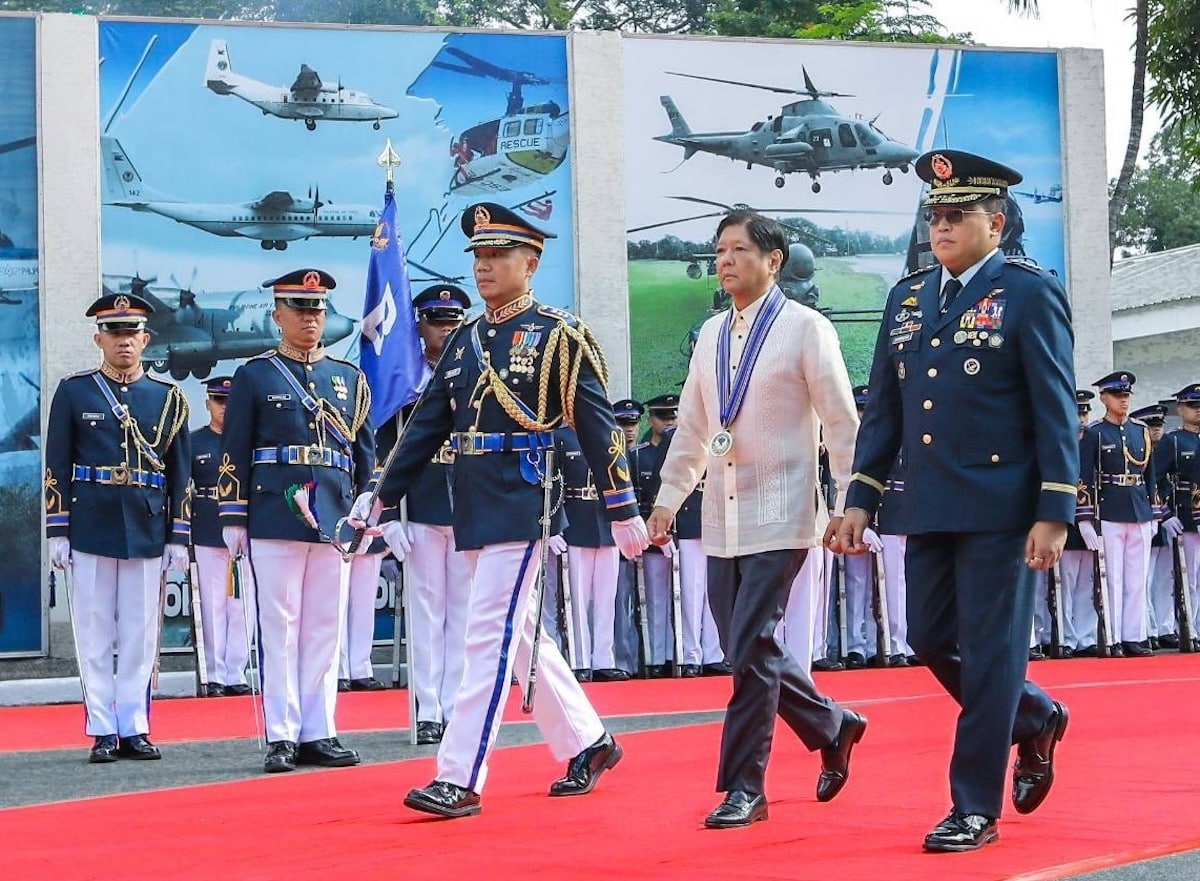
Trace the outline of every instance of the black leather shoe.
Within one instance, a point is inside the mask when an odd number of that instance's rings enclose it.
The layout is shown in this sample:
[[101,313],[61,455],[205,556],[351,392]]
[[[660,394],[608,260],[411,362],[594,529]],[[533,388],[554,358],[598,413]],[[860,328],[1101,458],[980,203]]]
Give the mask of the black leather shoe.
[[427,745],[440,743],[443,735],[443,724],[432,721],[418,721],[417,726],[417,745]]
[[1109,657],[1124,657],[1124,647],[1119,643],[1110,645],[1109,650]]
[[831,744],[821,750],[822,769],[817,786],[817,801],[827,802],[833,799],[841,790],[848,779],[850,758],[853,747],[862,738],[867,726],[867,718],[848,710],[844,710],[838,734]]
[[866,659],[863,654],[856,652],[849,652],[846,656],[845,663],[846,669],[862,669],[866,667]]
[[630,674],[623,670],[614,668],[601,668],[593,671],[592,677],[594,682],[603,682],[626,681],[630,679]]
[[102,735],[95,737],[94,744],[89,752],[88,763],[110,763],[118,761],[118,739],[116,735]]
[[243,696],[252,694],[251,686],[247,684],[236,684],[224,687],[223,695],[228,696]]
[[654,664],[652,665],[647,665],[645,669],[645,678],[650,679],[667,678],[667,669],[665,664]]
[[151,743],[145,735],[138,734],[127,737],[120,738],[117,754],[120,758],[138,760],[159,760],[162,756],[158,748]]
[[914,654],[909,654],[906,659],[909,666],[924,666],[923,662]]
[[209,683],[204,687],[203,696],[208,697],[217,697],[224,696],[226,692],[224,684],[216,683]]
[[703,676],[727,676],[732,675],[732,667],[725,661],[703,664],[701,670]]
[[275,773],[293,771],[296,767],[296,744],[288,741],[269,743],[269,750],[264,762],[264,772],[269,773]]
[[704,823],[706,827],[715,829],[744,827],[768,818],[768,803],[764,795],[735,790],[727,792],[724,801],[706,817]]
[[1074,657],[1084,657],[1089,658],[1098,657],[1099,655],[1098,647],[1093,644],[1075,650]]
[[361,760],[357,752],[342,746],[336,737],[332,737],[299,743],[296,751],[296,765],[315,765],[325,767],[346,767],[359,764]]
[[1120,644],[1126,657],[1142,657],[1153,656],[1154,652],[1147,646],[1139,642],[1125,641]]
[[815,671],[826,672],[833,672],[844,671],[846,668],[845,664],[840,661],[833,658],[825,657],[827,658],[820,658],[812,662],[811,668]]
[[607,731],[597,741],[570,760],[565,776],[553,782],[549,790],[550,796],[572,796],[585,794],[592,791],[603,772],[615,766],[622,759],[623,751]]
[[573,670],[573,675],[578,682],[592,682],[592,671],[588,669]]
[[999,839],[996,820],[979,814],[964,814],[955,809],[924,838],[924,847],[925,851],[944,852],[957,852],[975,850]]
[[906,667],[908,664],[906,656],[900,653],[889,655],[889,665],[895,667]]
[[351,691],[375,691],[386,690],[387,686],[383,683],[373,677],[352,679],[349,682]]
[[1159,636],[1158,641],[1161,648],[1178,649],[1180,646],[1180,640],[1178,635],[1173,633]]
[[351,688],[349,679],[339,679],[337,681],[337,692],[349,692]]
[[481,812],[480,799],[479,795],[467,789],[448,782],[435,780],[425,787],[411,790],[403,801],[404,805],[415,810],[448,818],[456,818],[476,815]]
[[1028,661],[1042,661],[1047,659],[1047,657],[1040,645],[1029,648]]
[[680,674],[682,678],[695,678],[701,676],[701,669],[700,665],[694,664],[683,664],[680,668]]
[[1148,643],[1149,647],[1152,651],[1156,651],[1160,649],[1160,644],[1159,640],[1157,636],[1149,636]]
[[1018,758],[1014,765],[1012,799],[1018,813],[1027,814],[1037,809],[1047,796],[1054,779],[1054,753],[1057,742],[1061,740],[1067,727],[1069,715],[1065,706],[1055,700],[1051,715],[1037,735],[1018,744]]

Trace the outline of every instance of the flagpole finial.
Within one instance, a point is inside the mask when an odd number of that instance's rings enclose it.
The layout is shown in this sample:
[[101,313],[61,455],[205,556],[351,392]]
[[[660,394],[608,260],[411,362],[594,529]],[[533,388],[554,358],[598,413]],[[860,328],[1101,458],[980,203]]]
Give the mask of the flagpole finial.
[[400,156],[394,149],[390,138],[388,138],[384,149],[378,157],[377,164],[386,169],[386,179],[388,184],[392,184],[393,180],[393,169],[399,166],[402,161]]

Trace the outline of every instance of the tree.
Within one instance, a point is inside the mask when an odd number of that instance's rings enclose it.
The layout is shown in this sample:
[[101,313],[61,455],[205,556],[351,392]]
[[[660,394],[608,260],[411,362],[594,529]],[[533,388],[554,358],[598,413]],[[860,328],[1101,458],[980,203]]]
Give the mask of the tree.
[[[1148,68],[1154,84],[1149,88],[1149,98],[1162,112],[1166,124],[1177,130],[1180,152],[1195,166],[1200,165],[1200,69],[1196,62],[1197,41],[1200,37],[1200,0],[1150,0],[1150,12],[1147,36],[1149,55]],[[1200,180],[1194,174],[1190,180],[1193,186],[1200,187]]]
[[929,0],[860,0],[860,2],[822,4],[818,10],[823,20],[812,24],[798,31],[795,36],[805,38],[917,43],[970,42],[970,33],[948,34],[937,18],[928,12]]
[[1132,177],[1125,206],[1118,220],[1115,235],[1116,246],[1123,256],[1146,252],[1155,252],[1200,243],[1200,197],[1190,183],[1200,175],[1200,165],[1184,149],[1184,134],[1178,126],[1169,126],[1154,137],[1144,167],[1138,168]]

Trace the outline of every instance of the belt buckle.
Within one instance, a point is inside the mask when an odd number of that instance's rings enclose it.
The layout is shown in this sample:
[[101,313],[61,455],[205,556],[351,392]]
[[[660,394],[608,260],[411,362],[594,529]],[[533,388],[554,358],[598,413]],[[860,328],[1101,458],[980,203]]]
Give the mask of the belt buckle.
[[131,481],[131,475],[128,467],[122,465],[120,466],[115,466],[111,469],[110,476],[110,483],[121,486],[129,485]]
[[468,431],[460,434],[459,453],[466,455],[480,455],[485,451],[483,447],[483,434],[472,429]]
[[304,464],[311,466],[318,466],[324,464],[323,449],[318,445],[314,444],[302,448],[304,461]]

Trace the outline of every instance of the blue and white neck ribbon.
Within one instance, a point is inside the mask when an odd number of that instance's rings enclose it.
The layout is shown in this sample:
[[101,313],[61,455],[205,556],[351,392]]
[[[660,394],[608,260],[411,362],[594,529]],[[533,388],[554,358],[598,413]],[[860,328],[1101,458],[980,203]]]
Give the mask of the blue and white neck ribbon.
[[735,310],[731,308],[719,332],[716,371],[720,423],[726,430],[736,418],[745,400],[752,374],[770,329],[785,305],[786,298],[778,286],[773,286],[756,316],[749,332],[736,378],[732,377],[730,358],[731,339]]

